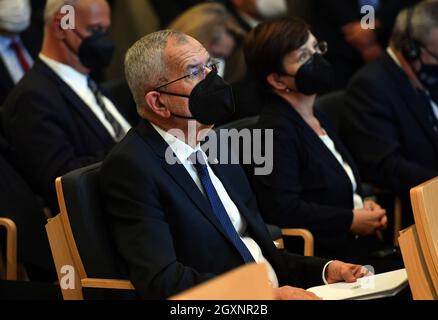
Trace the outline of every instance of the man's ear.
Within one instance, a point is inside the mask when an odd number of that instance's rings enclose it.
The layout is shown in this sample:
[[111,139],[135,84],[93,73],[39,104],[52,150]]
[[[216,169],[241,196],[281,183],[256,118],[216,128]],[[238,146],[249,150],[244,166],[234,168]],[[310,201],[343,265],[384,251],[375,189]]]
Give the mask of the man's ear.
[[153,113],[163,118],[168,118],[172,115],[169,109],[161,103],[160,99],[161,95],[159,92],[155,91],[151,91],[147,93],[146,93],[144,97],[146,102],[146,108],[148,107]]
[[275,89],[280,90],[284,90],[288,87],[287,86],[281,79],[281,76],[278,75],[278,73],[271,73],[266,77],[266,81]]

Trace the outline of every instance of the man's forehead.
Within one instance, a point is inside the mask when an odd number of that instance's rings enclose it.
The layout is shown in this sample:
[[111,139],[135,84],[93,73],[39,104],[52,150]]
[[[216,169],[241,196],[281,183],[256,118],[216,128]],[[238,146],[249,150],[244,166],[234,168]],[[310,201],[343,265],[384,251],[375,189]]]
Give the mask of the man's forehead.
[[106,23],[110,16],[110,8],[107,2],[102,0],[80,0],[76,5],[76,11],[78,15],[80,15],[83,20],[90,24]]

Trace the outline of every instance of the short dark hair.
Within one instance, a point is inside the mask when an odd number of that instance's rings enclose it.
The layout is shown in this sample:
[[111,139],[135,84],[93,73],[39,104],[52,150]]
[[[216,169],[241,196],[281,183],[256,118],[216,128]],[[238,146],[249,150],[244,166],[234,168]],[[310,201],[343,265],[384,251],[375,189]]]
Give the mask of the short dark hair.
[[245,57],[248,68],[252,76],[256,78],[261,85],[268,86],[266,78],[270,73],[275,72],[281,73],[285,72],[283,62],[284,57],[290,52],[298,49],[306,43],[310,36],[310,27],[306,22],[298,18],[290,18],[288,19],[278,19],[266,22],[259,25],[250,32],[246,39],[244,49]]

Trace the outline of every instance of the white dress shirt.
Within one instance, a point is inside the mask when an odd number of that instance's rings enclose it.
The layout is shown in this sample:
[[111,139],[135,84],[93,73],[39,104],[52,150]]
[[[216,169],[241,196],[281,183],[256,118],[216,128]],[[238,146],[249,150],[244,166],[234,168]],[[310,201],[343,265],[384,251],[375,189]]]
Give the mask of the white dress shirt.
[[13,37],[6,37],[0,35],[0,57],[5,65],[14,84],[16,84],[24,75],[24,71],[21,65],[15,52],[11,47],[11,43],[14,41],[20,46],[23,52],[25,58],[29,65],[29,66],[33,66],[33,60],[27,50],[24,46],[19,36]]
[[[273,288],[278,288],[278,279],[273,268],[263,255],[261,249],[253,239],[247,235],[247,222],[241,215],[238,209],[228,194],[224,186],[214,173],[206,160],[209,174],[217,193],[228,214],[233,225],[241,239],[248,249],[254,259],[258,263],[265,263],[268,269],[270,283]],[[202,151],[205,161],[207,157],[200,147],[200,144],[194,149],[174,136],[166,132],[157,126],[153,124],[152,125],[155,129],[169,145],[181,164],[183,164],[185,168],[198,187],[201,192],[205,195],[202,184],[195,167],[189,158],[192,154],[198,151]]]
[[[40,53],[39,58],[61,78],[83,101],[90,109],[114,139],[116,136],[113,128],[109,121],[105,117],[104,113],[97,103],[94,95],[88,86],[88,80],[87,75],[81,73],[69,66],[49,58]],[[104,96],[102,96],[107,109],[120,124],[125,132],[128,132],[131,127],[129,124],[119,112],[112,102]]]
[[361,196],[357,194],[357,182],[355,178],[354,174],[350,166],[347,162],[344,161],[342,156],[338,151],[334,143],[330,137],[326,134],[325,135],[321,135],[319,136],[322,141],[327,147],[335,157],[342,166],[350,179],[352,184],[353,194],[353,198],[354,208],[357,209],[363,208],[363,200]]

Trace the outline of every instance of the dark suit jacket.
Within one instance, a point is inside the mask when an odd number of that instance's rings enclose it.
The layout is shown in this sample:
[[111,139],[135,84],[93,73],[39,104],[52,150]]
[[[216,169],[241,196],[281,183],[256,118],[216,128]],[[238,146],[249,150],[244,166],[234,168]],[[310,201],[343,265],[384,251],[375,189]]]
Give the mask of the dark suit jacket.
[[[51,255],[46,233],[44,231],[44,227],[46,220],[44,217],[42,204],[33,193],[29,187],[12,166],[8,163],[3,155],[6,144],[0,135],[0,217],[6,217],[12,219],[17,226],[18,234],[18,247],[17,251],[18,257],[18,261],[25,264],[28,268],[32,265],[46,270],[50,270],[54,272],[53,260]],[[41,280],[39,279],[33,279],[31,274],[31,280]],[[0,230],[0,237],[1,235],[3,230]]]
[[30,184],[34,191],[45,199],[53,210],[57,213],[57,204],[54,181],[58,177],[70,171],[102,160],[104,156],[115,143],[111,136],[90,109],[65,82],[60,79],[51,69],[42,62],[38,60],[32,70],[19,82],[6,101],[4,107],[2,120],[6,138],[9,143],[8,158]]
[[[110,227],[120,254],[127,263],[131,280],[142,298],[165,298],[239,266],[245,263],[214,215],[208,201],[199,190],[182,164],[169,165],[165,160],[165,152],[168,145],[148,122],[142,121],[136,130],[131,130],[122,142],[116,146],[103,163],[101,174],[101,184],[104,202]],[[257,209],[255,197],[240,166],[236,165],[212,165],[213,170],[224,185],[231,198],[247,221],[250,235],[260,246],[264,255],[274,268],[281,284],[287,283],[292,285],[306,287],[322,282],[321,273],[326,260],[317,258],[308,258],[285,253],[280,254],[274,246],[266,227]]]
[[[254,186],[262,213],[266,222],[282,227],[303,228],[309,229],[315,235],[315,249],[317,255],[341,258],[350,254],[349,241],[351,237],[349,231],[351,226],[353,214],[353,194],[352,183],[344,169],[326,146],[295,110],[282,98],[269,92],[265,100],[265,104],[257,128],[274,130],[273,151],[273,170],[270,175],[260,176],[254,176]],[[360,179],[352,158],[339,140],[326,119],[321,113],[316,112],[317,117],[335,144],[338,151],[353,170],[360,190]],[[265,148],[264,142],[261,149]]]
[[[405,201],[405,208],[409,210],[409,189],[438,175],[438,135],[433,129],[430,103],[425,94],[414,89],[404,72],[398,66],[389,55],[385,54],[382,58],[364,68],[352,79],[347,92],[343,134],[364,178],[369,182],[377,186],[391,191],[402,196]],[[412,222],[412,216],[404,216],[404,225],[408,226]]]
[[[28,51],[32,58],[34,59],[36,58],[41,47],[41,39],[38,34],[34,30],[34,28],[31,28],[20,35],[22,41],[25,47]],[[13,90],[14,84],[12,79],[2,59],[0,59],[0,107],[4,102],[8,94]]]

